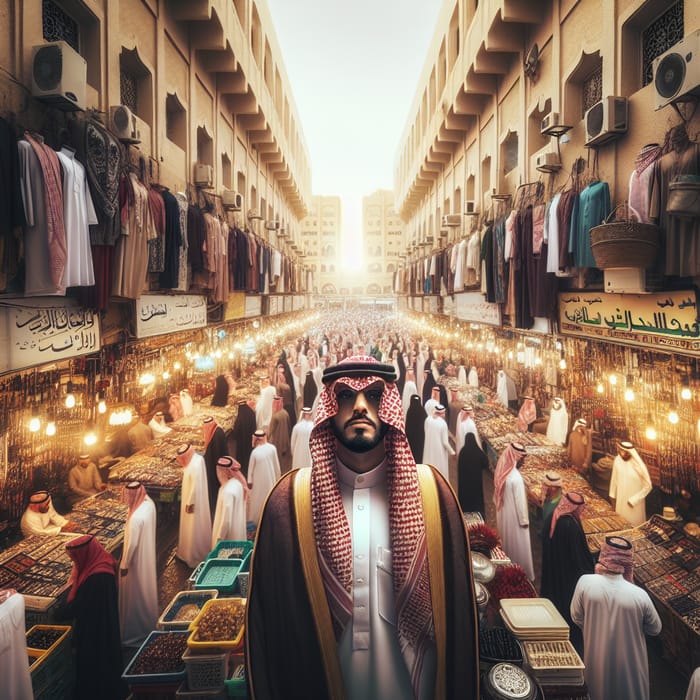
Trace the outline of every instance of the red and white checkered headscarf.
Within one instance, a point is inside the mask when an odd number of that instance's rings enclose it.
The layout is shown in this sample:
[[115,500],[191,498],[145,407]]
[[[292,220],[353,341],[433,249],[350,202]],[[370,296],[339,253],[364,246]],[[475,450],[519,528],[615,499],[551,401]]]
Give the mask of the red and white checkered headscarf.
[[560,517],[569,514],[575,517],[580,523],[581,514],[585,504],[585,500],[583,495],[577,492],[566,492],[561,498],[553,513],[549,533],[550,540],[555,532],[557,522]]
[[503,493],[507,476],[513,470],[520,459],[525,456],[524,448],[517,449],[512,442],[503,451],[498,459],[494,473],[494,502],[498,511],[503,507]]
[[537,411],[534,399],[529,397],[524,399],[523,403],[518,414],[517,422],[517,426],[519,430],[526,432],[530,423],[531,423],[537,418]]
[[385,438],[389,503],[389,517],[395,599],[397,607],[397,629],[402,650],[409,644],[414,655],[413,668],[409,669],[413,678],[417,678],[426,643],[434,637],[425,530],[416,464],[406,437],[401,396],[395,384],[371,373],[371,364],[380,364],[371,356],[354,356],[340,362],[339,369],[345,363],[367,363],[367,376],[340,377],[324,386],[318,400],[315,424],[310,437],[310,448],[313,460],[311,479],[313,520],[322,571],[338,637],[352,615],[352,544],[350,527],[344,510],[336,469],[336,439],[330,423],[338,411],[335,387],[338,382],[355,391],[360,391],[379,380],[385,384],[378,410],[379,418],[388,428]]
[[633,578],[634,564],[632,543],[625,538],[618,536],[608,536],[605,540],[601,548],[598,562],[595,566],[595,573],[600,574],[622,574],[625,579],[633,584]]

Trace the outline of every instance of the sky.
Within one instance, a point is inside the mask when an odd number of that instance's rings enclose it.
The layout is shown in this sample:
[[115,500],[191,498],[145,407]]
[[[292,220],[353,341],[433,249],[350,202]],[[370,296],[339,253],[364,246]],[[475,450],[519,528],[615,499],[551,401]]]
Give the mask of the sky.
[[286,71],[309,153],[312,177],[312,195],[340,195],[343,208],[343,230],[347,245],[361,235],[362,198],[379,189],[393,189],[393,168],[400,137],[406,124],[443,0],[267,0]]

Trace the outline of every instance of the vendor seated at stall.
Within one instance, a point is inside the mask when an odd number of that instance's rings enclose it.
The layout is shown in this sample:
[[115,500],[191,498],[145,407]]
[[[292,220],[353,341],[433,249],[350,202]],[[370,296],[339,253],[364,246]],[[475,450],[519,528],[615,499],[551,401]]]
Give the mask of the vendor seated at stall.
[[131,446],[132,452],[136,452],[148,446],[153,441],[153,433],[148,424],[148,411],[146,407],[139,412],[139,419],[128,431],[128,436]]
[[50,495],[47,491],[37,491],[30,496],[29,504],[21,519],[21,529],[24,536],[37,535],[55,535],[61,532],[76,532],[77,524],[61,516],[53,507]]
[[89,453],[80,454],[78,463],[70,471],[68,477],[68,484],[70,489],[69,500],[73,503],[82,498],[94,495],[106,489],[95,463],[91,461]]
[[156,439],[168,433],[172,430],[166,423],[163,411],[157,411],[153,416],[148,425],[152,432],[154,439]]

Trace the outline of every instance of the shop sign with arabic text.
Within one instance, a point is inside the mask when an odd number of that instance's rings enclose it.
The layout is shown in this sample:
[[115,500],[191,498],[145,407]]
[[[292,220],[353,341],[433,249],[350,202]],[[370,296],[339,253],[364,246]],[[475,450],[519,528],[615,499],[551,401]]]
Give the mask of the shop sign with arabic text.
[[700,355],[700,325],[698,321],[697,300],[695,290],[666,292],[640,295],[587,292],[568,292],[559,294],[559,310],[560,330],[562,334],[602,339],[630,345],[649,347],[662,351]]
[[136,337],[142,338],[203,327],[207,325],[207,307],[205,297],[197,295],[144,295],[135,301]]

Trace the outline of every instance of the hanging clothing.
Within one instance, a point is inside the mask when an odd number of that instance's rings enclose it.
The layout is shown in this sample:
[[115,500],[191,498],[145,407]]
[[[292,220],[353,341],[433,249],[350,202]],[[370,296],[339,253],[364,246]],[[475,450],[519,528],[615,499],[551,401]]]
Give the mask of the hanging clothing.
[[121,636],[122,644],[126,646],[139,646],[156,626],[159,612],[158,600],[156,540],[156,507],[150,497],[146,496],[140,505],[128,516],[124,532],[123,552],[120,563],[120,572],[126,570],[126,574],[120,576],[118,591]]
[[190,567],[194,568],[205,559],[210,550],[212,521],[209,508],[205,463],[203,457],[197,453],[193,453],[183,470],[178,544],[177,549],[177,556]]
[[165,205],[162,194],[159,188],[148,187],[148,201],[154,225],[155,234],[148,242],[148,253],[149,257],[148,266],[148,272],[153,273],[159,273],[163,272],[165,263],[165,234],[166,220]]
[[181,237],[178,258],[178,283],[176,289],[179,291],[188,291],[189,285],[188,281],[189,277],[188,270],[188,239],[187,230],[189,205],[186,196],[182,193],[178,192],[177,199],[179,214],[179,221]]
[[635,162],[635,166],[631,173],[629,182],[628,203],[631,216],[643,223],[651,223],[649,212],[649,200],[651,181],[654,170],[653,165],[663,152],[659,144],[648,144],[642,148]]
[[582,191],[579,196],[579,205],[577,227],[570,240],[570,249],[575,265],[580,268],[591,267],[597,267],[592,252],[590,237],[590,229],[603,223],[610,213],[610,195],[608,183],[599,181],[591,184]]
[[180,285],[180,269],[182,254],[182,247],[184,239],[181,229],[181,215],[183,211],[177,198],[167,190],[163,190],[161,194],[163,200],[165,217],[163,269],[159,278],[159,285],[161,289],[177,289]]

